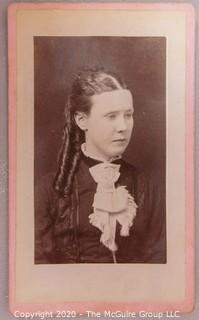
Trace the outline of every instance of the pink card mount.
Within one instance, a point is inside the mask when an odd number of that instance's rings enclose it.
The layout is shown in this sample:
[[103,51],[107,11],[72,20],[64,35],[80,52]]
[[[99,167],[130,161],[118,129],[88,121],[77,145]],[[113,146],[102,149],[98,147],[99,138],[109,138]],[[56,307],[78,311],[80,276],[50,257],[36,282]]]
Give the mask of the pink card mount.
[[[195,301],[194,295],[195,285],[194,198],[194,115],[195,35],[195,10],[191,4],[165,3],[14,3],[8,8],[9,36],[9,288],[10,310],[17,317],[30,312],[35,316],[45,313],[50,317],[100,317],[113,316],[117,313],[127,317],[141,316],[145,314],[177,316],[185,312],[193,312]],[[165,264],[151,263],[97,264],[35,264],[34,256],[35,242],[35,196],[34,189],[37,155],[37,142],[45,137],[38,134],[36,111],[38,98],[46,109],[46,99],[38,95],[36,79],[36,66],[40,55],[40,62],[49,59],[49,67],[53,64],[55,72],[60,72],[59,58],[72,48],[74,54],[65,57],[66,65],[65,70],[70,73],[79,64],[84,65],[86,54],[93,63],[102,61],[102,64],[114,63],[120,70],[124,67],[124,72],[131,81],[131,76],[124,63],[127,59],[130,69],[133,59],[139,62],[139,52],[146,50],[145,59],[159,53],[161,48],[150,45],[152,38],[156,40],[163,39],[165,59],[158,74],[164,74],[165,92],[164,100],[165,128],[165,189],[167,244],[167,259]],[[142,100],[140,96],[151,96],[151,102],[155,93],[151,91],[147,79],[153,71],[150,67],[150,63],[143,60],[138,64],[134,63],[132,71],[136,74],[134,82],[136,92],[134,104]],[[55,88],[61,91],[68,80],[60,75],[61,82],[53,73],[48,82],[46,69],[40,69],[39,81],[43,81],[42,88],[48,93],[46,82],[53,86],[53,77],[57,80]],[[110,58],[105,59],[107,41],[111,41],[121,53],[119,57],[113,49]],[[132,50],[135,55],[131,57],[128,50],[118,49],[122,41],[131,48],[140,48]],[[51,113],[45,128],[50,131],[53,117]],[[145,92],[139,91],[141,84],[145,85]],[[76,46],[72,47],[71,40],[76,41]],[[54,97],[60,93],[55,90]],[[38,163],[42,163],[40,159],[38,154]]]

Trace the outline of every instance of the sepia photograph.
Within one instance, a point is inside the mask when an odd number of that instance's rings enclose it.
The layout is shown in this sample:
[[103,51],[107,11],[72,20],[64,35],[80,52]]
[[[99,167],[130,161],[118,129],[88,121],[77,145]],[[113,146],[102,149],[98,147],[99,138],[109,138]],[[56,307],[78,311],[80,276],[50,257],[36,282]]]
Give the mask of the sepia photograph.
[[143,312],[180,313],[192,311],[195,303],[194,228],[194,67],[195,11],[190,4],[89,3],[18,3],[10,6],[8,11],[9,31],[9,248],[9,300],[11,313],[22,312],[49,312],[58,316],[58,311],[68,312],[74,317],[104,315],[104,311],[114,316],[116,311],[127,314]]
[[34,37],[34,51],[35,143],[34,147],[35,193],[35,263],[166,263],[166,221],[165,200],[166,183],[165,179],[166,161],[166,39],[158,37],[60,37]]

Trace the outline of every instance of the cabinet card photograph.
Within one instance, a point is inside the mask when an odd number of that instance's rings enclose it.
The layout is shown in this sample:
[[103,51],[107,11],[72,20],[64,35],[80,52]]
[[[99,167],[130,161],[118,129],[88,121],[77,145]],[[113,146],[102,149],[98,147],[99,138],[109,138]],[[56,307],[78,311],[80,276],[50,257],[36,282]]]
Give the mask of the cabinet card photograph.
[[88,316],[89,309],[105,317],[104,311],[126,311],[137,314],[142,310],[153,312],[192,312],[194,305],[194,170],[193,158],[194,132],[194,9],[190,4],[96,4],[43,3],[37,4],[20,3],[9,6],[9,175],[10,259],[10,308],[12,313],[45,311],[56,316],[58,312],[74,312],[73,317]]

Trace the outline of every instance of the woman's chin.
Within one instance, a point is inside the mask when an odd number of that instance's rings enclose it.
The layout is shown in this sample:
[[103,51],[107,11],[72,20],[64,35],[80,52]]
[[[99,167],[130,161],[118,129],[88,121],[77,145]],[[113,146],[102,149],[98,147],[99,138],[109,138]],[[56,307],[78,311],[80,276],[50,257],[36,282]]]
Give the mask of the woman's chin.
[[117,155],[119,154],[119,155],[123,154],[126,149],[127,145],[123,143],[119,144],[116,144],[113,148],[113,153]]

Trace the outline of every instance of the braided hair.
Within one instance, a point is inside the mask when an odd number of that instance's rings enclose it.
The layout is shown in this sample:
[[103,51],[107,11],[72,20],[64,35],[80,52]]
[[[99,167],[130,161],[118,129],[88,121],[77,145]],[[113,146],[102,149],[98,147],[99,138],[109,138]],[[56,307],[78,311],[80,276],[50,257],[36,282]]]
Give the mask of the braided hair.
[[53,186],[59,197],[68,198],[71,193],[74,177],[80,157],[81,144],[85,141],[84,133],[76,124],[74,116],[75,116],[76,112],[83,112],[88,115],[92,106],[90,98],[95,95],[119,89],[126,89],[127,87],[123,81],[114,73],[110,72],[106,72],[102,69],[83,69],[76,75],[72,84],[71,91],[66,105],[65,114],[65,119],[66,119],[64,127],[63,141],[58,158],[58,167]]

